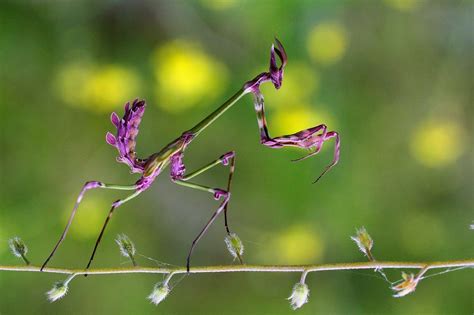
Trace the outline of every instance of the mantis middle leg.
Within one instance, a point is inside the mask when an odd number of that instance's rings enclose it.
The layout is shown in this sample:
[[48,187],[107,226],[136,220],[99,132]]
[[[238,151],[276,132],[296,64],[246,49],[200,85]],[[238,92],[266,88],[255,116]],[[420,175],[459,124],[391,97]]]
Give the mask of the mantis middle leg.
[[[193,241],[187,257],[187,271],[189,271],[190,265],[190,258],[195,247],[199,241],[221,212],[224,211],[225,219],[225,225],[227,233],[230,234],[230,230],[228,224],[227,213],[227,209],[230,198],[230,194],[231,184],[235,167],[235,152],[231,151],[223,155],[219,158],[202,167],[197,170],[186,175],[184,175],[185,169],[181,159],[182,158],[182,154],[177,157],[172,163],[172,179],[175,183],[183,186],[208,192],[213,194],[214,198],[217,200],[224,196],[224,199],[217,209],[203,228]],[[218,188],[213,188],[198,184],[187,182],[191,179],[220,164],[231,166],[228,177],[227,190],[223,190]],[[242,264],[242,260],[239,255],[238,258]]]

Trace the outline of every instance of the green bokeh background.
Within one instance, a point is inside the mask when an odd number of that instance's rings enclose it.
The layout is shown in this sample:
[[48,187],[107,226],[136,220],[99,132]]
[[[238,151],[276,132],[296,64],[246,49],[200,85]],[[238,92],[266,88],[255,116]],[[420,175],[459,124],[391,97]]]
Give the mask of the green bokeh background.
[[[7,239],[18,234],[29,246],[28,256],[35,265],[43,262],[59,235],[81,185],[88,179],[124,184],[137,180],[125,167],[114,162],[116,152],[105,143],[105,132],[112,129],[108,115],[113,109],[121,115],[124,102],[139,96],[149,101],[136,148],[141,157],[156,151],[211,112],[246,81],[268,67],[269,45],[276,34],[285,45],[289,58],[287,76],[280,91],[265,87],[270,133],[293,132],[302,120],[307,128],[324,122],[342,135],[341,162],[316,185],[310,183],[331,160],[333,142],[328,142],[320,155],[297,164],[288,161],[305,153],[294,150],[272,150],[260,145],[251,98],[247,96],[190,145],[185,161],[190,171],[232,149],[237,151],[237,166],[230,209],[231,226],[245,242],[245,261],[253,264],[290,263],[295,264],[364,261],[349,237],[357,227],[365,226],[375,240],[374,255],[381,260],[425,261],[472,258],[473,162],[473,1],[388,0],[384,1],[108,1],[2,1],[0,5],[0,142],[0,264],[21,264],[8,250]],[[74,279],[67,297],[51,305],[43,295],[61,275],[0,272],[0,314],[292,314],[287,298],[300,275],[264,273],[193,275],[183,279],[157,308],[145,299],[161,276],[147,275],[113,275]],[[156,266],[157,261],[183,266],[190,243],[217,204],[208,195],[172,184],[166,171],[146,193],[119,209],[110,224],[93,266],[128,266],[113,240],[118,233],[125,233],[135,242],[140,255],[136,258],[141,265]],[[414,294],[396,300],[387,285],[371,271],[312,273],[307,278],[312,297],[298,314],[472,314],[473,271],[463,270],[423,280]],[[84,267],[111,201],[123,196],[120,192],[96,191],[88,193],[78,213],[77,224],[49,265]],[[201,84],[185,86],[188,97],[174,83],[165,91],[156,76],[172,77],[173,73],[165,72],[168,60],[158,53],[177,40],[190,44],[204,59],[202,68],[186,68],[189,78],[197,77]],[[229,264],[233,261],[225,249],[223,221],[221,217],[201,242],[192,258],[195,265]],[[83,92],[108,64],[134,72],[111,78],[125,81],[123,90],[105,76],[92,93]],[[198,183],[223,187],[228,169],[218,168],[199,177]],[[86,72],[82,84],[73,76],[60,76],[73,63]],[[115,104],[106,98],[114,93],[126,96]],[[400,278],[400,271],[386,271],[393,281]],[[314,45],[312,34],[322,34]]]

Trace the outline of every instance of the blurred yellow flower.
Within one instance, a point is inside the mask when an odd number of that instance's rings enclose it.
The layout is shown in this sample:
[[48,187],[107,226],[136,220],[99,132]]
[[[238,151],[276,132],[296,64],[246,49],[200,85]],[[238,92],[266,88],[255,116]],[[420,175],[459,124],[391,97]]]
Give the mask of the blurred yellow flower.
[[283,231],[281,231],[271,245],[271,252],[275,255],[274,259],[279,263],[292,264],[298,264],[313,263],[322,257],[324,250],[324,245],[318,234],[316,233],[314,228],[303,225],[294,225]]
[[108,65],[97,69],[86,83],[84,90],[85,96],[87,101],[90,102],[92,108],[102,111],[109,111],[119,108],[128,101],[138,97],[137,93],[139,86],[138,77],[133,71],[117,65]]
[[271,134],[280,135],[294,133],[317,125],[324,124],[334,130],[332,120],[327,114],[322,111],[315,112],[310,106],[301,105],[297,106],[290,106],[286,108],[276,109],[274,117],[269,123],[269,127],[271,131]]
[[347,37],[345,28],[339,22],[325,22],[315,26],[309,33],[307,41],[307,46],[310,56],[314,61],[323,65],[330,65],[339,61],[343,56],[346,50],[347,44]]
[[202,5],[210,9],[217,10],[223,10],[228,9],[235,6],[238,2],[238,0],[201,0],[199,1],[203,4]]
[[413,11],[415,10],[423,4],[424,0],[385,0],[385,3],[389,6],[398,10],[407,12],[409,11]]
[[410,142],[411,151],[416,160],[425,166],[434,167],[441,167],[453,162],[461,156],[465,149],[465,134],[461,125],[453,121],[440,121],[428,121],[423,123],[415,130]]
[[[98,235],[101,227],[110,208],[111,203],[104,200],[93,195],[87,195],[81,203],[70,229],[70,236],[76,239],[88,239]],[[65,204],[62,216],[62,222],[65,226],[70,216],[72,206],[71,201],[78,197],[74,195],[71,199],[70,197]]]
[[60,96],[64,102],[70,105],[98,112],[106,112],[118,108],[127,101],[136,97],[139,85],[139,80],[135,72],[119,65],[107,65],[98,67],[88,64],[74,63],[65,66],[58,72],[56,83],[56,87]]
[[159,101],[158,105],[165,110],[172,112],[177,112],[182,111],[201,103],[209,104],[221,91],[227,80],[227,71],[225,67],[206,53],[197,44],[182,40],[176,40],[158,48],[152,56],[154,71],[157,82],[156,90]]
[[276,91],[272,84],[265,84],[261,86],[261,90],[265,98],[265,105],[268,107],[288,107],[290,108],[299,103],[308,101],[313,93],[319,89],[319,76],[316,70],[312,69],[310,65],[296,62],[297,63],[291,63],[291,67],[285,69],[282,88]]

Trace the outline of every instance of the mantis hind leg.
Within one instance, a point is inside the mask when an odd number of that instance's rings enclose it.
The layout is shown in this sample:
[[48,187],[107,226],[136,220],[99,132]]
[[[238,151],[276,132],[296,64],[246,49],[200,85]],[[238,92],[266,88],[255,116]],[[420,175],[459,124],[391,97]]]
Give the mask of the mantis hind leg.
[[[112,206],[107,216],[100,233],[96,241],[93,251],[86,267],[86,271],[88,270],[94,258],[97,248],[100,243],[107,225],[113,214],[115,210],[115,209],[139,195],[142,191],[143,190],[136,190],[134,193],[123,199],[120,199],[112,203]],[[87,274],[84,275],[87,276]]]
[[83,186],[78,196],[75,204],[72,210],[65,228],[58,241],[55,245],[52,251],[43,264],[40,270],[42,271],[46,266],[57,250],[65,238],[71,225],[76,213],[80,203],[82,200],[86,191],[93,189],[100,188],[104,189],[127,190],[134,190],[136,186],[134,185],[121,185],[107,184],[97,181],[87,181]]

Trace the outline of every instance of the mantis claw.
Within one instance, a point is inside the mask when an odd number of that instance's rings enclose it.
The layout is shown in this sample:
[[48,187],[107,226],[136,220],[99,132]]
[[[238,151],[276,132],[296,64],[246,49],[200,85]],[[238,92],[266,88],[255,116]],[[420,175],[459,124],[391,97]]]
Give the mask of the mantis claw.
[[292,159],[291,162],[299,162],[304,160],[310,157],[319,153],[321,146],[318,146],[320,147],[315,150],[311,150],[309,151],[311,152],[306,155],[296,159]]

